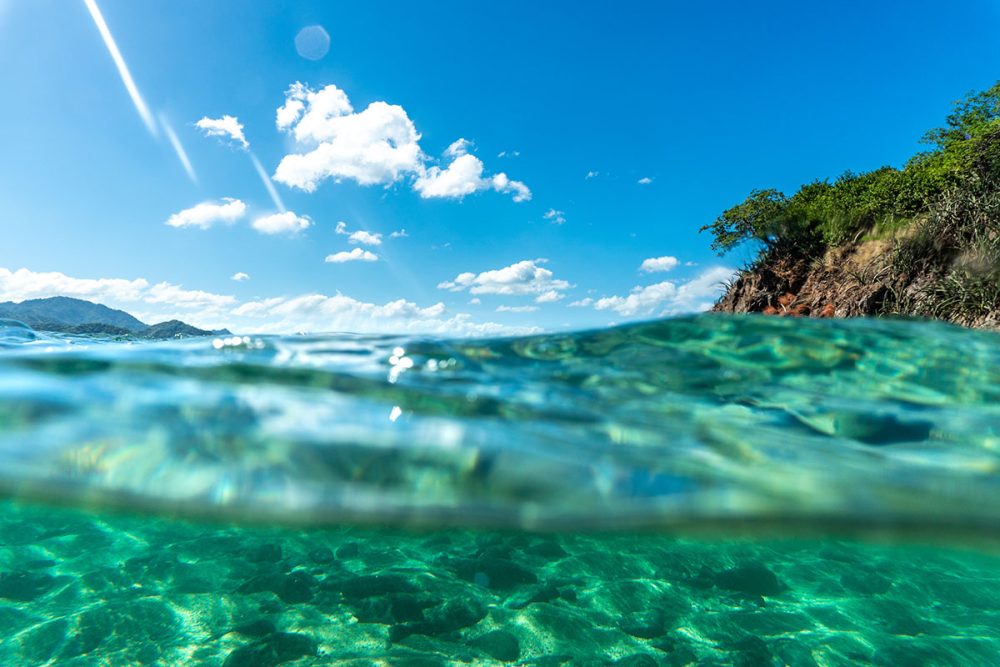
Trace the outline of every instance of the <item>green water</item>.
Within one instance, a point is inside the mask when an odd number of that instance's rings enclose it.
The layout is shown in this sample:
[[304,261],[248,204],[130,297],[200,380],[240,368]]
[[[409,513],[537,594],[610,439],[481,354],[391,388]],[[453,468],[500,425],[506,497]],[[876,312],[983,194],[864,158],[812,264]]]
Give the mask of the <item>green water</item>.
[[0,572],[0,665],[646,665],[1000,665],[1000,567],[999,552],[1000,335],[920,322],[809,321],[701,316],[583,333],[487,342],[338,335],[177,341],[159,344],[43,336],[9,323],[0,327]]

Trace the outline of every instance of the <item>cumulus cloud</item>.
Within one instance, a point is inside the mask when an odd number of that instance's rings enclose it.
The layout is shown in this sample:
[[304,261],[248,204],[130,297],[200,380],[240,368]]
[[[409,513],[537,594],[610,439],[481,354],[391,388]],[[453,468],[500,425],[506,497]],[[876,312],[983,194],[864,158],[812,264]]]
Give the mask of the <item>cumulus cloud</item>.
[[363,185],[391,184],[408,174],[418,173],[423,169],[424,156],[419,145],[420,136],[403,107],[380,101],[372,102],[365,110],[355,113],[346,94],[334,85],[328,85],[317,92],[298,82],[289,87],[284,105],[276,112],[277,129],[291,133],[300,152],[285,155],[273,175],[276,181],[311,193],[325,179],[351,179]]
[[529,188],[522,182],[509,179],[505,173],[498,173],[491,178],[489,187],[491,187],[498,192],[512,194],[513,201],[517,203],[528,201],[532,198],[532,194]]
[[381,245],[382,241],[382,233],[371,233],[363,230],[359,230],[350,234],[348,240],[352,244],[360,244],[376,246]]
[[723,289],[723,283],[733,275],[734,269],[722,267],[715,267],[705,271],[694,279],[681,283],[666,281],[646,286],[637,286],[626,296],[611,296],[594,300],[586,299],[569,305],[591,306],[597,310],[610,310],[624,316],[659,316],[701,311],[709,309]]
[[564,295],[555,290],[549,290],[539,295],[535,300],[536,303],[549,303],[558,301],[565,297]]
[[532,196],[525,183],[512,180],[502,173],[485,178],[483,162],[469,153],[472,143],[461,137],[446,149],[444,156],[452,160],[448,167],[428,166],[429,159],[419,146],[421,136],[403,108],[383,101],[372,102],[362,111],[356,113],[345,92],[333,84],[316,91],[297,81],[287,90],[285,102],[276,112],[276,127],[294,137],[296,151],[281,159],[273,178],[288,186],[312,193],[323,180],[352,180],[362,185],[390,185],[406,178],[413,178],[413,188],[424,198],[460,198],[478,191],[489,189],[512,194],[515,202],[526,201]]
[[230,278],[233,280],[238,282],[242,282],[250,279],[250,277],[247,273],[243,272],[237,272]]
[[446,157],[456,158],[469,153],[473,146],[472,142],[463,138],[460,138],[454,142],[443,152]]
[[599,176],[600,172],[592,170],[591,170],[586,173],[585,179],[591,179],[596,177]]
[[249,144],[244,134],[243,129],[244,127],[235,116],[225,115],[220,118],[213,119],[206,116],[194,123],[206,136],[215,137],[220,137],[228,139],[245,149],[249,149]]
[[531,200],[531,190],[522,182],[510,180],[504,173],[499,173],[489,178],[483,178],[484,166],[480,159],[471,154],[460,153],[444,170],[437,166],[432,166],[416,179],[413,186],[422,198],[460,198],[483,190],[492,189],[501,193],[511,193],[516,203]]
[[300,216],[291,211],[272,214],[260,217],[254,220],[251,225],[254,229],[263,234],[271,235],[284,234],[294,234],[303,231],[313,224],[312,220],[307,216]]
[[338,221],[335,228],[335,233],[339,235],[345,235],[349,234],[346,223],[343,221]]
[[649,177],[643,177],[638,180],[638,184],[647,185],[652,183],[653,179]]
[[[188,290],[179,285],[163,282],[152,284],[144,278],[131,279],[103,278],[96,279],[71,277],[59,272],[36,272],[23,268],[13,271],[0,267],[0,301],[15,301],[56,296],[67,296],[90,300],[110,306],[128,310],[148,323],[158,322],[183,316],[197,326],[206,326],[206,322],[226,308],[235,303],[235,297],[196,290]],[[201,315],[201,319],[193,320],[188,316],[193,314],[196,318]]]
[[545,295],[548,302],[562,297],[560,291],[572,287],[567,281],[554,278],[553,272],[539,265],[548,261],[541,258],[535,260],[523,260],[506,267],[477,274],[470,272],[460,273],[453,281],[446,281],[438,284],[439,288],[454,291],[467,290],[473,294],[529,295],[534,294]]
[[563,211],[551,208],[543,215],[544,219],[551,221],[554,224],[560,225],[565,223],[566,219]]
[[233,311],[234,315],[245,320],[254,332],[325,331],[378,332],[415,332],[448,335],[494,335],[538,332],[537,327],[512,327],[490,322],[476,323],[466,314],[448,314],[443,302],[423,307],[401,298],[382,304],[363,302],[344,295],[310,294],[291,298],[274,298],[244,303]]
[[536,306],[513,306],[501,305],[496,308],[496,312],[506,312],[521,313],[534,312],[540,309]]
[[679,261],[676,257],[670,256],[660,256],[662,257],[646,258],[641,264],[639,270],[643,272],[664,272],[669,271],[678,266]]
[[325,262],[330,263],[343,263],[355,261],[360,261],[373,262],[378,260],[378,256],[372,252],[359,248],[355,248],[350,251],[343,251],[329,255],[325,258]]
[[242,218],[246,211],[246,204],[238,199],[224,198],[221,203],[211,202],[204,202],[174,214],[167,219],[166,224],[175,228],[196,227],[203,229],[207,229],[218,223],[231,224]]
[[390,234],[390,238],[401,238],[410,236],[405,229],[406,228],[394,231]]
[[241,333],[287,333],[301,331],[352,331],[370,333],[429,333],[443,335],[500,335],[536,333],[538,327],[513,327],[493,322],[476,322],[466,313],[449,314],[441,302],[423,307],[403,299],[392,300],[382,304],[368,303],[343,295],[310,294],[291,297],[279,296],[241,303],[231,296],[184,288],[168,282],[150,283],[147,279],[78,278],[55,272],[35,272],[24,268],[13,271],[0,267],[0,301],[20,301],[61,295],[87,299],[130,312],[148,324],[177,318],[204,329],[228,328]]

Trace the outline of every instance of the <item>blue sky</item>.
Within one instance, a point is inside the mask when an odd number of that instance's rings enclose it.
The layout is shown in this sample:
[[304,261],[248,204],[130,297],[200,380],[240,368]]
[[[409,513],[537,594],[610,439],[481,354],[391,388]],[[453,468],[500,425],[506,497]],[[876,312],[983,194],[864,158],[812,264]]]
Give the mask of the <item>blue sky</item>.
[[[940,123],[953,101],[1000,78],[1000,5],[993,1],[841,3],[762,2],[536,3],[228,3],[95,1],[142,100],[133,100],[85,1],[0,0],[0,231],[0,301],[68,293],[121,307],[149,320],[177,317],[196,324],[253,331],[344,330],[474,333],[595,326],[703,308],[746,253],[717,258],[696,230],[757,186],[793,190],[811,179],[901,163],[918,149],[921,132]],[[309,26],[321,26],[330,39],[327,53],[298,53],[295,37]],[[273,198],[251,162],[255,155],[278,193]],[[249,148],[231,135],[228,115],[240,124]],[[168,135],[172,130],[190,165],[190,173]]]

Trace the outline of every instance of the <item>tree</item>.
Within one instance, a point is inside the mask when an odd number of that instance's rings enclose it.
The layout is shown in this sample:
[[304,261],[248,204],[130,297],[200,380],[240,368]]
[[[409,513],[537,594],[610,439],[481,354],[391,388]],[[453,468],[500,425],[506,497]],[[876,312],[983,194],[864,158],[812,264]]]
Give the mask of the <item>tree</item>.
[[776,240],[782,229],[783,217],[789,201],[785,195],[776,189],[752,190],[745,201],[725,211],[712,223],[699,228],[701,232],[710,231],[713,236],[712,249],[722,254],[748,240],[757,240],[769,245]]

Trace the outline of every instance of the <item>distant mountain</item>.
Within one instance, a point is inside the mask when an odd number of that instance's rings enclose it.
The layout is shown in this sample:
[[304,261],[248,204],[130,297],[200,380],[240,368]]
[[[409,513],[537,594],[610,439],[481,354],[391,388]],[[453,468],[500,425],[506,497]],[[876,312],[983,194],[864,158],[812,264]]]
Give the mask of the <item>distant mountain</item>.
[[231,334],[227,329],[215,331],[202,330],[177,320],[148,325],[126,312],[81,299],[61,297],[27,300],[19,303],[9,302],[0,303],[0,318],[19,320],[39,331],[49,331],[67,333],[109,335],[122,336],[126,335],[147,339],[158,339]]
[[74,298],[60,297],[26,300],[19,303],[8,302],[0,304],[0,317],[20,320],[36,329],[51,330],[63,330],[47,328],[49,326],[70,326],[95,323],[110,325],[132,333],[137,333],[149,328],[146,324],[126,312],[88,301]]

